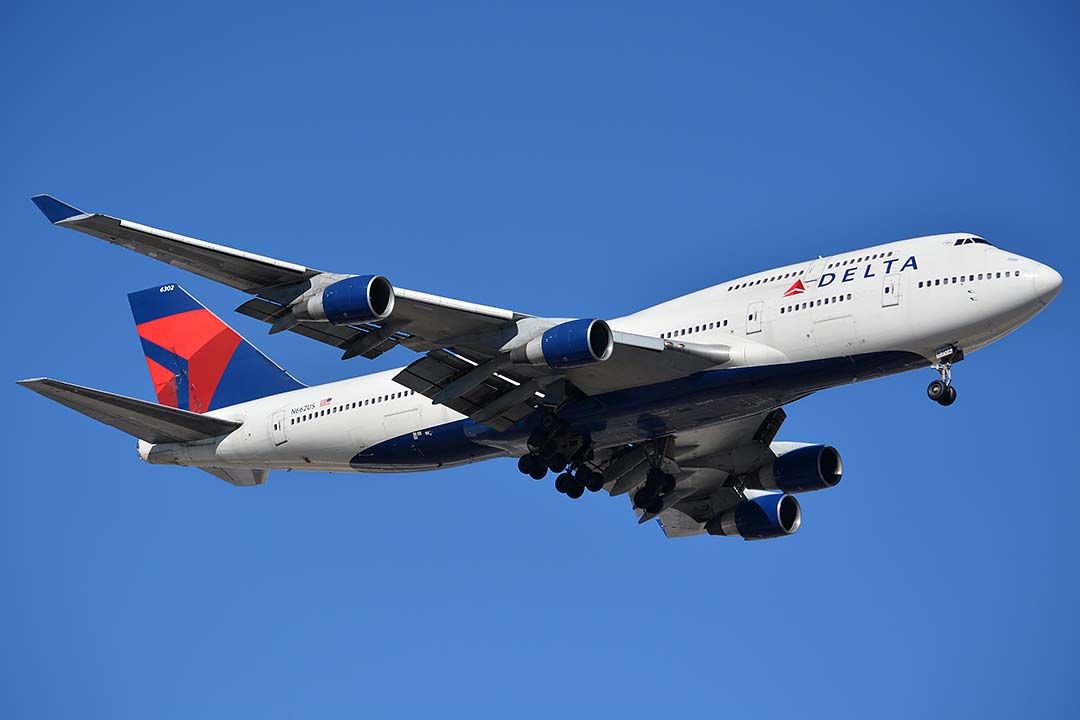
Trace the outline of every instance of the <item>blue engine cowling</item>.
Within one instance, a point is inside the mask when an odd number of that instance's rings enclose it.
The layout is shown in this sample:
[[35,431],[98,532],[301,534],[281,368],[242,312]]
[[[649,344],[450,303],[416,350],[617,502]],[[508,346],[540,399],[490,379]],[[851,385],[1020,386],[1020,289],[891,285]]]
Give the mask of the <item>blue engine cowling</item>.
[[839,453],[835,448],[825,445],[806,445],[783,453],[773,463],[762,468],[755,474],[747,478],[746,486],[751,488],[792,493],[799,493],[830,488],[839,483],[842,477],[843,464]]
[[556,369],[567,369],[589,365],[605,361],[612,355],[614,344],[612,331],[605,321],[597,319],[580,319],[562,323],[551,328],[511,352],[511,361],[521,364],[542,365]]
[[385,320],[392,313],[395,302],[394,289],[390,282],[382,275],[368,275],[347,278],[336,282],[294,307],[293,314],[296,319],[323,321],[341,325]]
[[713,535],[738,536],[747,540],[768,539],[786,536],[795,533],[801,525],[801,509],[796,497],[786,494],[771,494],[752,498],[731,509],[724,512],[706,524],[706,531]]

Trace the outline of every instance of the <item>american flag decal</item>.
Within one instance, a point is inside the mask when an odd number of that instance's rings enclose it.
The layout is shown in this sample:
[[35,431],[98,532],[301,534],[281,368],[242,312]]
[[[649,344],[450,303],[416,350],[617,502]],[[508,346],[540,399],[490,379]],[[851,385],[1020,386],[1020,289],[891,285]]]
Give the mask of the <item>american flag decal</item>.
[[320,401],[320,407],[324,407],[331,404],[332,400],[332,398],[327,398]]

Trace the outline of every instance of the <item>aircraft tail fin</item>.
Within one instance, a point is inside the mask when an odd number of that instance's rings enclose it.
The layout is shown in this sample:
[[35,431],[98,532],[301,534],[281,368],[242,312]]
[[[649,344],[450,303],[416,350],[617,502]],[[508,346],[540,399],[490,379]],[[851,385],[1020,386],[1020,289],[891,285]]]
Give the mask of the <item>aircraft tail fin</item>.
[[157,397],[162,405],[199,413],[305,387],[256,348],[177,284],[167,284],[129,294],[129,301]]

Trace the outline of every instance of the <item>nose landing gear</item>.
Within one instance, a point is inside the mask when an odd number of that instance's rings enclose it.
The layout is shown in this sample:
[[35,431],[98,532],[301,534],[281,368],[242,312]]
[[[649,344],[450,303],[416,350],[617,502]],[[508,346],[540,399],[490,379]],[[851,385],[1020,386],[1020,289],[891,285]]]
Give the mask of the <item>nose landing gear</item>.
[[930,399],[943,406],[949,406],[953,404],[957,397],[957,392],[951,381],[951,363],[946,362],[942,362],[935,366],[941,375],[941,379],[932,381],[927,388],[927,394]]

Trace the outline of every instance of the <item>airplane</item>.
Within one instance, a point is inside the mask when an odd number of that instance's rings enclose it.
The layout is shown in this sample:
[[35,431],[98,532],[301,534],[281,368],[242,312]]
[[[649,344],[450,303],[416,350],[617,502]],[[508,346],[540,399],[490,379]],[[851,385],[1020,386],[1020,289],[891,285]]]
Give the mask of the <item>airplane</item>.
[[18,381],[25,387],[138,438],[138,456],[148,463],[197,467],[236,486],[260,486],[272,470],[348,472],[411,472],[453,467],[495,458],[516,457],[519,471],[539,481],[552,471],[556,490],[574,499],[592,491],[627,496],[640,524],[656,519],[667,538],[707,534],[756,540],[791,536],[803,522],[798,494],[834,487],[842,479],[843,459],[832,445],[776,440],[786,416],[785,405],[827,388],[929,367],[937,374],[926,394],[941,407],[954,404],[953,365],[1016,329],[1047,307],[1060,291],[1063,277],[1051,267],[995,246],[973,233],[939,234],[877,245],[739,277],[618,318],[550,318],[396,287],[384,276],[327,272],[75,208],[47,194],[31,198],[51,224],[77,230],[253,295],[236,310],[270,325],[269,333],[292,332],[336,348],[344,359],[377,357],[399,345],[421,355],[405,367],[308,387],[277,365],[174,282],[131,293],[130,304],[158,402],[154,403],[45,378]]

